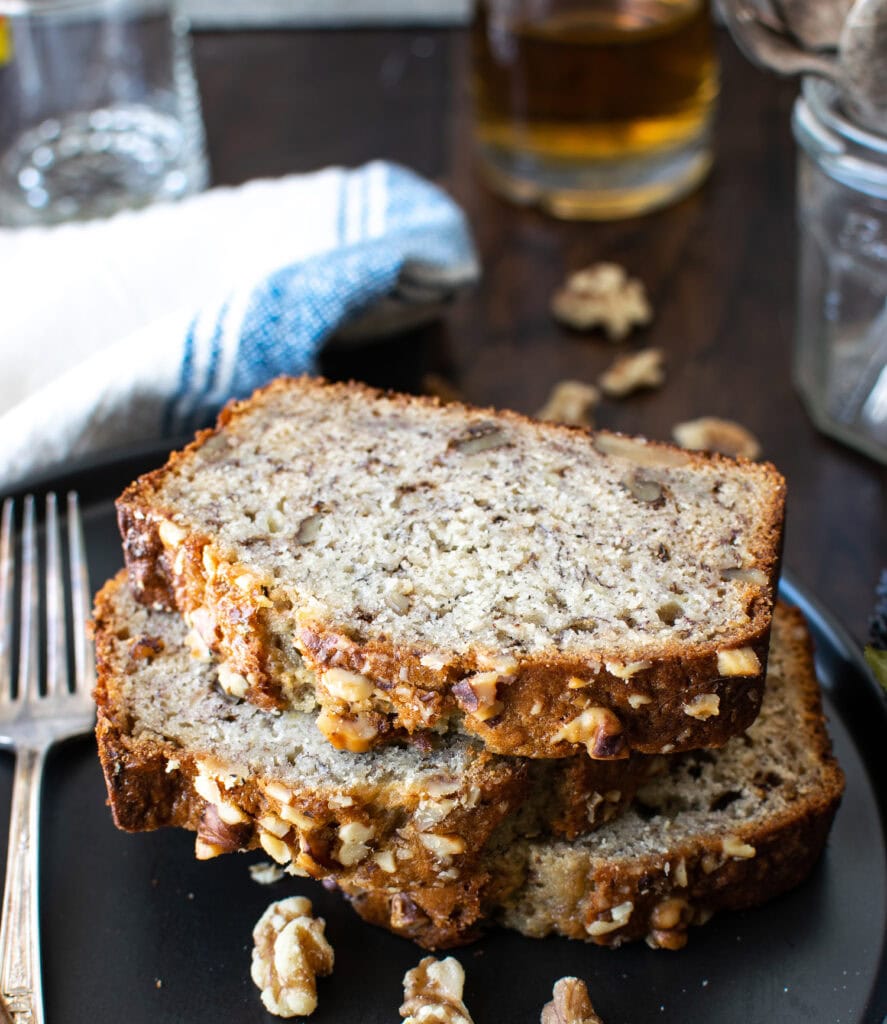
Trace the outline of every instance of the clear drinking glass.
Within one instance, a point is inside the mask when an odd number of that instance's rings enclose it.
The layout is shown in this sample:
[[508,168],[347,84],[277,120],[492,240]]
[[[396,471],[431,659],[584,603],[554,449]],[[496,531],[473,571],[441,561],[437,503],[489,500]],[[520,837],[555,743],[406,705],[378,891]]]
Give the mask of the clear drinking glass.
[[645,212],[675,200],[699,184],[711,166],[711,128],[719,84],[709,0],[478,0],[473,31],[473,88],[477,139],[483,172],[494,188],[517,202],[538,204],[556,215],[569,218],[609,219]]
[[169,0],[0,0],[0,12],[11,42],[8,61],[0,68],[0,225],[23,226],[110,215],[123,208],[142,206],[157,200],[178,198],[205,188],[208,180],[204,135],[186,25]]
[[807,79],[793,112],[793,131],[799,144],[797,204],[800,250],[794,371],[795,383],[815,424],[823,431],[887,464],[887,139],[858,127],[843,114],[835,88],[821,79]]

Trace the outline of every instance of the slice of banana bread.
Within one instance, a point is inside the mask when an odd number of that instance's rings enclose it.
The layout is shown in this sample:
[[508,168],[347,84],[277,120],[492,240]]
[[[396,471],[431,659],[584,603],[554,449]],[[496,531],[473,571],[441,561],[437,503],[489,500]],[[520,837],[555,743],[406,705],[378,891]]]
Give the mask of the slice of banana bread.
[[262,707],[322,707],[319,724],[332,744],[358,753],[406,733],[455,727],[480,738],[491,752],[562,758],[585,749],[594,758],[623,757],[632,749],[654,753],[721,745],[751,724],[760,706],[783,521],[784,481],[772,466],[694,453],[640,439],[534,422],[516,414],[373,391],[367,387],[302,378],[280,380],[222,412],[218,425],[125,490],[117,506],[131,581],[140,601],[159,608],[181,610],[224,660],[236,691]]
[[449,885],[456,880],[474,890],[490,881],[478,860],[486,847],[518,834],[550,833],[574,837],[614,817],[664,760],[637,755],[623,762],[594,762],[583,755],[546,762],[493,756],[476,740],[457,734],[445,737],[422,734],[420,740],[358,755],[332,749],[316,728],[312,713],[263,710],[227,694],[219,685],[217,667],[179,616],[147,609],[132,598],[123,572],[97,596],[93,625],[97,649],[97,737],[112,810],[117,826],[132,832],[173,825],[197,830],[196,853],[200,859],[259,846],[294,873],[376,887]]
[[[753,907],[802,882],[819,858],[843,790],[843,775],[832,754],[814,671],[809,636],[799,611],[779,606],[775,616],[766,694],[759,718],[743,737],[735,738],[722,750],[687,753],[667,759],[667,770],[642,786],[632,807],[592,835],[571,842],[552,838],[522,839],[489,851],[485,858],[490,882],[478,891],[462,892],[457,883],[447,890],[351,892],[352,902],[363,917],[435,949],[471,940],[485,921],[495,920],[528,936],[539,937],[554,933],[611,947],[643,936],[651,946],[675,949],[685,944],[689,925],[704,923],[715,911]],[[478,914],[474,920],[456,910],[465,904]]]

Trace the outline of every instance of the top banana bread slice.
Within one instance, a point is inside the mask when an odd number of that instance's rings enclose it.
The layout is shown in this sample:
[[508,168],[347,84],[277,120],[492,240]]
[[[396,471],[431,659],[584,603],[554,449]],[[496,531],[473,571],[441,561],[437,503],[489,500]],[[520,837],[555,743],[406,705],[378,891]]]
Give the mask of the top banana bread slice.
[[515,414],[374,391],[361,385],[283,378],[224,410],[216,427],[127,488],[117,504],[130,580],[140,600],[161,609],[179,608],[222,658],[232,689],[263,707],[321,707],[318,724],[334,745],[360,752],[407,730],[457,728],[481,738],[493,752],[538,757],[565,757],[585,748],[593,758],[622,757],[632,749],[653,753],[719,745],[751,724],[760,707],[782,533],[785,482],[772,466],[699,454],[639,439],[535,422]]

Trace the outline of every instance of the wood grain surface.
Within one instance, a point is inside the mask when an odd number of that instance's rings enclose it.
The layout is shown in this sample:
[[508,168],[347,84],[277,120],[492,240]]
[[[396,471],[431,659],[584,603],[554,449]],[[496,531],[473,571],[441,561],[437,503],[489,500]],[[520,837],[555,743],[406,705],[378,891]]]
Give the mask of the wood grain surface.
[[416,391],[428,370],[443,374],[471,401],[532,412],[541,405],[551,385],[565,377],[593,381],[617,352],[603,337],[575,335],[555,324],[548,311],[549,297],[567,272],[599,259],[616,260],[645,282],[655,310],[655,322],[628,342],[629,349],[654,344],[666,349],[668,380],[663,390],[600,406],[600,425],[666,439],[674,422],[702,415],[725,416],[747,424],[788,480],[789,508],[784,564],[861,640],[865,637],[875,582],[887,559],[885,520],[885,468],[816,433],[791,385],[795,276],[794,147],[788,123],[797,83],[778,80],[749,66],[720,32],[723,72],[714,173],[701,190],[676,206],[645,217],[604,224],[568,224],[505,203],[484,188],[473,159],[467,34],[460,30],[387,30],[197,33],[195,51],[215,184],[383,157],[402,162],[445,186],[466,209],[478,244],[485,276],[475,292],[456,303],[442,323],[362,351],[327,356],[324,372]]

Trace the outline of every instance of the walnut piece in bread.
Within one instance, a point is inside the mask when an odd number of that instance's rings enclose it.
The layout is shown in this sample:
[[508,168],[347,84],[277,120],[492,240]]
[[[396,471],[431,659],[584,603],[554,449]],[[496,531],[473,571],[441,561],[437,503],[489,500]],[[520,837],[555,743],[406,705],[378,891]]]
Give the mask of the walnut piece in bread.
[[585,982],[575,977],[563,977],[554,984],[552,1001],[544,1006],[541,1013],[540,1024],[604,1024],[596,1013],[591,1003]]
[[273,903],[267,908],[253,930],[254,947],[252,956],[251,977],[260,990],[263,1004],[269,1013],[286,1018],[310,1015],[317,1007],[316,976],[331,974],[334,962],[334,952],[324,935],[325,921],[312,916],[312,906],[309,900],[296,896]]
[[414,968],[407,972],[404,978],[404,1001],[399,1011],[406,1024],[473,1024],[470,1014],[462,1000],[464,984],[464,971],[460,963],[455,958],[449,957],[441,961],[433,957],[426,957]]
[[556,319],[578,330],[589,330],[598,326],[603,328],[612,342],[622,341],[635,326],[648,324],[652,318],[652,310],[648,302],[643,284],[638,280],[629,278],[624,268],[617,264],[602,261],[570,275],[564,286],[555,293],[550,309]]

